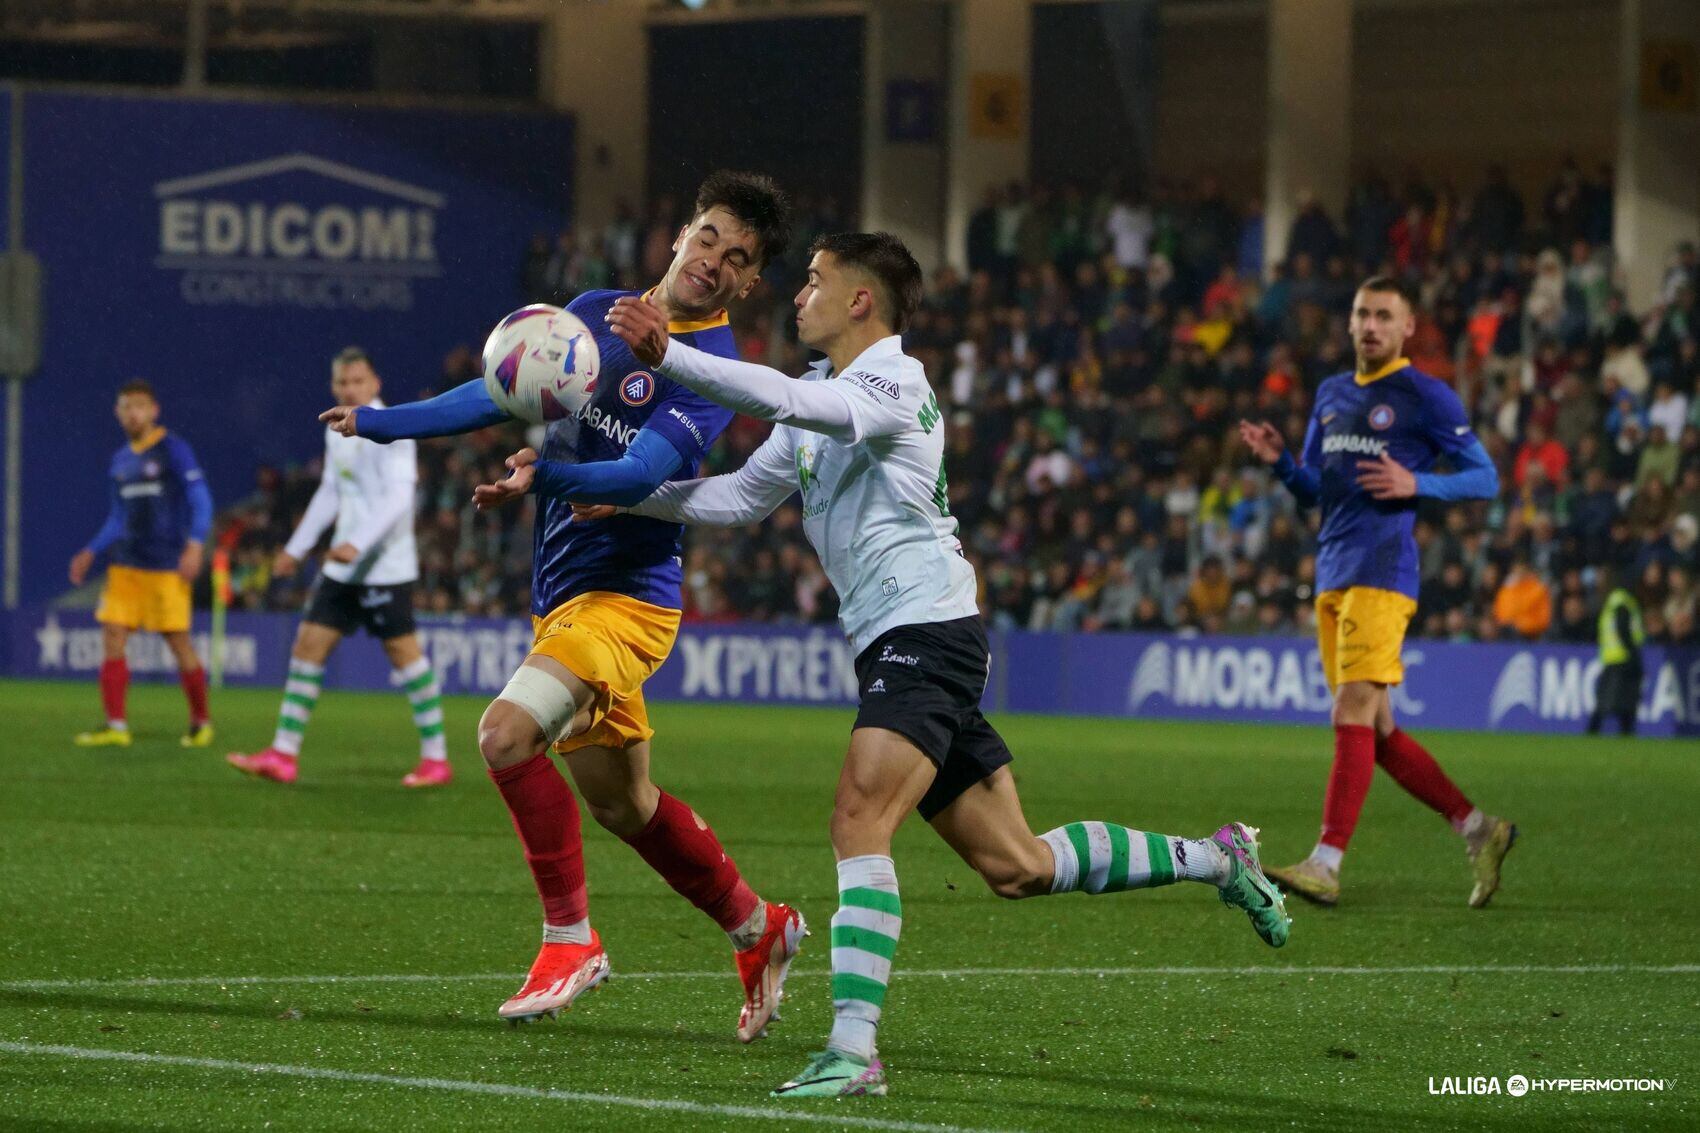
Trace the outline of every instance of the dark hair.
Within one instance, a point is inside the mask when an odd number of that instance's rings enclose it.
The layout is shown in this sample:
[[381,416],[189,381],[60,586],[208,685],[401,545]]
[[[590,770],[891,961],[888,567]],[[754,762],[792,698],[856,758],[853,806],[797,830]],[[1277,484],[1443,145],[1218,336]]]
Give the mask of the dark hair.
[[1413,312],[1417,309],[1418,301],[1415,289],[1404,279],[1392,275],[1378,274],[1363,281],[1359,287],[1360,291],[1398,294]]
[[374,369],[378,368],[372,365],[372,356],[358,347],[345,347],[337,351],[337,357],[333,357],[330,362],[331,369],[340,366],[351,366],[357,362],[363,362]]
[[763,268],[789,248],[792,234],[791,203],[772,178],[757,173],[720,170],[709,175],[700,186],[694,203],[694,216],[700,216],[715,206],[724,208],[755,233],[758,246],[758,267]]
[[118,396],[135,395],[145,396],[151,400],[158,401],[157,397],[151,383],[144,379],[134,378],[123,384],[118,391]]
[[898,237],[884,231],[871,233],[843,233],[822,235],[811,245],[810,256],[826,251],[840,263],[867,273],[877,281],[883,293],[880,298],[893,331],[901,332],[920,304],[923,288],[923,273],[913,255]]

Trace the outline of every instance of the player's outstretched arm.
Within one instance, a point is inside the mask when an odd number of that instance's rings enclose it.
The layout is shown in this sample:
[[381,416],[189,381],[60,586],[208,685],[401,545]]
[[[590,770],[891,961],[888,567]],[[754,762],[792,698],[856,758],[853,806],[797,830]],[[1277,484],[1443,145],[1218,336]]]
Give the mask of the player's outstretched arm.
[[650,303],[629,297],[617,300],[606,317],[611,330],[631,346],[639,359],[659,369],[666,377],[721,405],[751,417],[786,424],[848,442],[858,439],[851,410],[843,395],[823,383],[798,381],[770,367],[714,355],[685,345],[667,336],[665,315]]
[[646,498],[683,465],[683,458],[668,439],[652,428],[641,428],[620,459],[580,464],[539,459],[534,449],[523,449],[506,460],[510,475],[497,483],[475,487],[474,502],[481,509],[496,507],[530,493],[546,498],[628,507]]
[[479,377],[424,401],[382,408],[337,406],[321,414],[318,419],[343,436],[357,436],[383,443],[404,439],[416,439],[465,433],[509,420],[509,416],[494,404]]
[[786,430],[776,428],[742,467],[732,473],[686,481],[664,483],[643,502],[630,509],[635,514],[689,525],[737,526],[762,520],[797,489],[791,439]]

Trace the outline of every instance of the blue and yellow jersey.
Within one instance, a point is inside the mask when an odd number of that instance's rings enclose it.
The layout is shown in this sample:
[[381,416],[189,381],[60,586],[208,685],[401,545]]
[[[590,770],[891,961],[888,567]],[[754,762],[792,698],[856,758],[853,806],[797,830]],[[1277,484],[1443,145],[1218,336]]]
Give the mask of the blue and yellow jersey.
[[1416,599],[1419,581],[1418,555],[1413,533],[1417,500],[1411,499],[1378,501],[1357,486],[1358,463],[1377,459],[1384,452],[1415,474],[1429,471],[1440,457],[1461,454],[1478,444],[1464,409],[1453,389],[1398,358],[1376,374],[1343,373],[1324,379],[1318,390],[1303,449],[1302,466],[1320,472],[1321,526],[1317,559],[1317,590],[1326,591],[1361,586],[1395,591]]
[[143,570],[175,570],[188,540],[205,541],[210,527],[212,500],[196,458],[186,442],[162,428],[156,428],[140,440],[120,447],[110,461],[111,508],[106,522],[88,548],[98,554],[106,554],[111,563]]
[[[665,378],[639,362],[624,341],[607,328],[604,317],[616,299],[640,292],[593,291],[578,296],[567,308],[590,328],[600,352],[601,371],[589,401],[576,416],[550,424],[539,456],[544,460],[584,463],[618,460],[642,428],[662,434],[683,461],[670,480],[695,479],[702,457],[732,419],[732,412]],[[581,593],[607,590],[671,609],[679,608],[682,577],[680,554],[681,525],[624,513],[600,523],[572,523],[569,502],[539,497],[534,542],[532,612],[540,618]],[[724,311],[702,322],[670,322],[669,333],[680,341],[721,357],[737,358],[736,345]]]

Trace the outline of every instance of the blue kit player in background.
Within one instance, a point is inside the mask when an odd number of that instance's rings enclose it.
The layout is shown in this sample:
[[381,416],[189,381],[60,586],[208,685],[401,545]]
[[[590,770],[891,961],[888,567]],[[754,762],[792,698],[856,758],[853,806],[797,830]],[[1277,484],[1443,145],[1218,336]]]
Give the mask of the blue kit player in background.
[[[594,331],[603,371],[589,402],[573,417],[550,424],[541,455],[527,448],[509,460],[510,477],[477,490],[479,506],[491,506],[539,487],[533,562],[534,649],[480,721],[478,746],[509,809],[544,906],[543,948],[522,987],[497,1013],[514,1022],[555,1014],[607,977],[609,960],[589,922],[578,811],[572,793],[548,754],[549,745],[562,754],[596,821],[631,845],[667,882],[728,932],[746,995],[736,1032],[745,1043],[759,1037],[777,1007],[786,970],[805,930],[795,910],[757,898],[704,820],[649,780],[651,736],[641,686],[670,653],[680,620],[680,524],[632,516],[608,523],[574,524],[569,500],[581,493],[636,504],[665,481],[689,479],[733,414],[641,364],[603,319],[616,299],[635,292],[594,291],[579,296],[567,308]],[[724,305],[751,292],[767,262],[784,251],[790,237],[789,205],[769,178],[721,171],[704,181],[665,278],[646,294],[667,313],[670,333],[712,355],[737,357]],[[338,407],[321,418],[338,431],[382,442],[463,432],[507,420],[478,379],[425,402],[392,408]]]
[[78,746],[128,746],[132,741],[125,710],[129,675],[125,646],[135,629],[161,633],[176,660],[189,710],[189,724],[181,744],[201,748],[213,741],[205,671],[190,641],[191,582],[201,571],[214,505],[197,460],[187,443],[158,425],[159,405],[150,384],[140,379],[126,383],[119,391],[114,412],[128,439],[110,462],[111,509],[99,533],[69,562],[69,582],[80,587],[99,560],[108,564],[96,617],[103,627],[103,660],[99,677],[106,727],[76,735]]
[[[1316,618],[1323,672],[1334,695],[1335,751],[1319,841],[1306,861],[1266,873],[1315,904],[1334,905],[1339,897],[1339,869],[1378,763],[1407,791],[1442,815],[1464,839],[1475,877],[1469,907],[1482,908],[1498,888],[1501,863],[1516,838],[1516,826],[1474,807],[1423,746],[1397,727],[1389,690],[1403,679],[1401,647],[1418,595],[1419,563],[1414,534],[1417,500],[1491,499],[1498,493],[1498,472],[1471,427],[1462,403],[1449,386],[1413,367],[1401,349],[1415,329],[1414,301],[1406,283],[1381,275],[1365,281],[1355,294],[1350,320],[1357,370],[1326,378],[1318,388],[1300,462],[1285,451],[1281,434],[1269,423],[1240,422],[1241,439],[1261,461],[1268,463],[1302,506],[1320,505],[1322,520],[1316,564]],[[1444,457],[1456,470],[1448,475],[1430,471]]]

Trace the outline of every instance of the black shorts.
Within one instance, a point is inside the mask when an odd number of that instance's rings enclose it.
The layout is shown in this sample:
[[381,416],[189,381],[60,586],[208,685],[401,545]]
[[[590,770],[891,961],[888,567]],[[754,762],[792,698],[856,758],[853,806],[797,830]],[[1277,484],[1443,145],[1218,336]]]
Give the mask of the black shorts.
[[414,633],[416,628],[413,610],[413,583],[368,586],[343,583],[321,575],[315,582],[308,598],[303,620],[333,629],[346,636],[364,628],[377,639],[385,640]]
[[1602,715],[1621,715],[1638,711],[1644,674],[1641,665],[1628,662],[1603,666],[1599,672],[1595,692],[1598,709]]
[[888,728],[908,738],[939,768],[936,777],[917,807],[923,818],[930,821],[970,788],[1013,760],[1002,738],[984,717],[979,706],[987,681],[990,657],[988,642],[979,616],[946,622],[899,626],[881,635],[855,659],[860,705],[853,728]]

